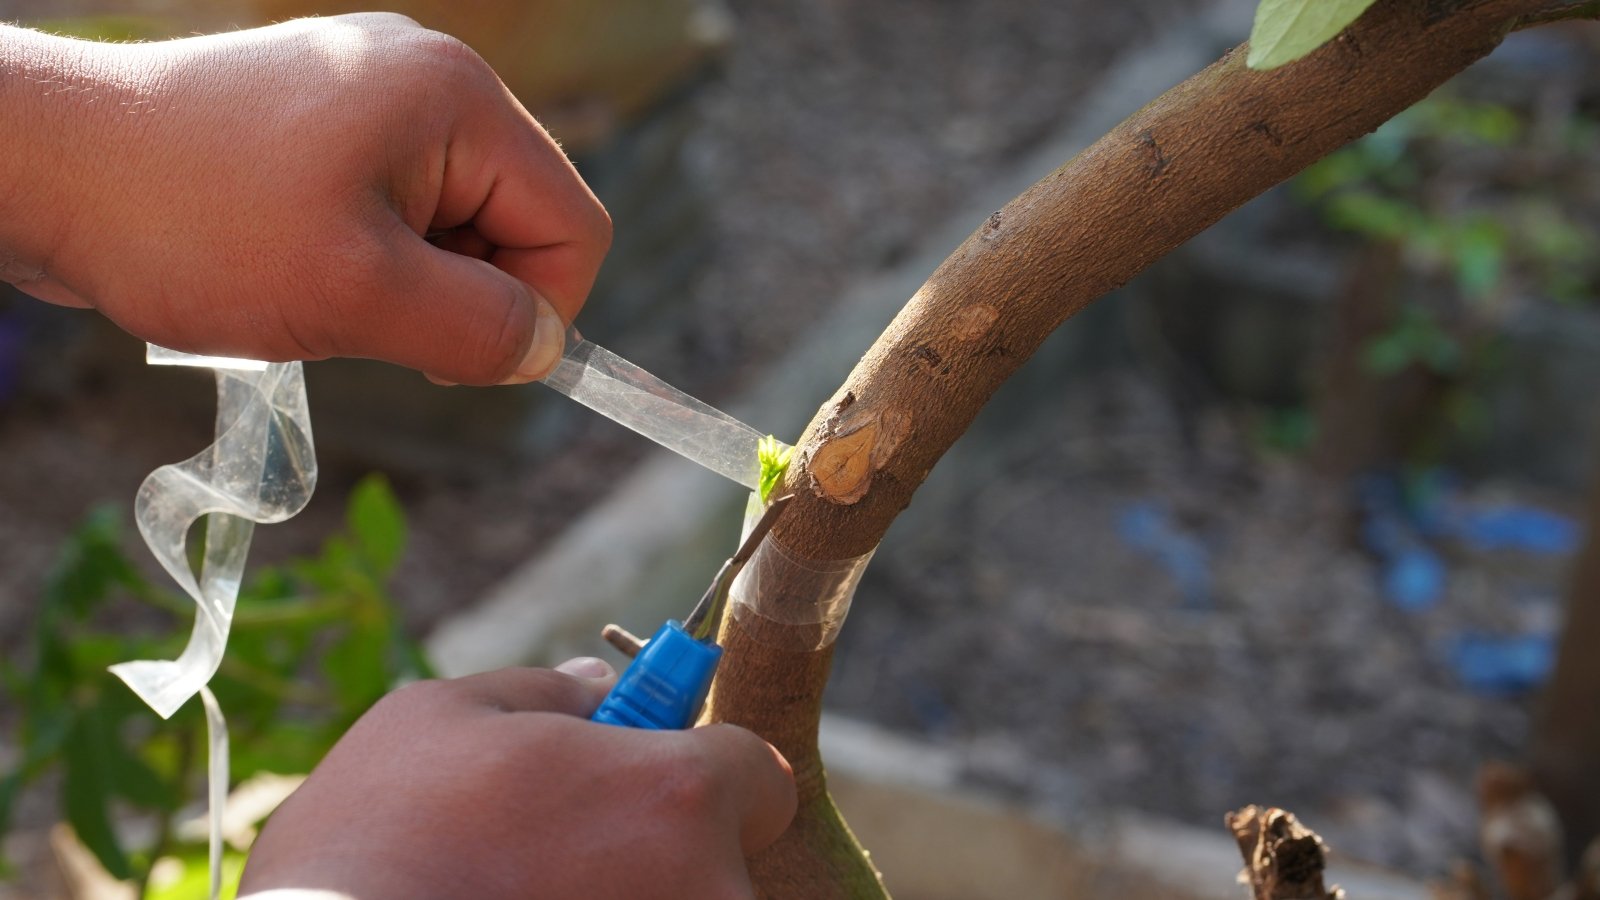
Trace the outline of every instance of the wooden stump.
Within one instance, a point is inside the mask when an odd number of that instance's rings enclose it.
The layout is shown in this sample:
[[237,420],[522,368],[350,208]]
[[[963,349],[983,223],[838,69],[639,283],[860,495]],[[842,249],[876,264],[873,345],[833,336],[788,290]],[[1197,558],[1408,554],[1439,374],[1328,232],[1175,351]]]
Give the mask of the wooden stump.
[[1299,822],[1292,813],[1276,808],[1262,808],[1251,805],[1225,816],[1225,822],[1237,841],[1246,866],[1240,876],[1241,882],[1249,885],[1256,900],[1343,900],[1344,893],[1336,886],[1331,889],[1324,886],[1325,846],[1319,836]]

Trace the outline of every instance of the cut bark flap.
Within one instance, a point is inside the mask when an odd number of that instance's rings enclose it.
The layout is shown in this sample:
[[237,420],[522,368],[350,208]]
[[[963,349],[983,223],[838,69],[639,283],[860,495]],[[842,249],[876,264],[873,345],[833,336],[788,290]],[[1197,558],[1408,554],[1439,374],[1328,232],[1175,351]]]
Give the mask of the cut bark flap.
[[887,408],[854,421],[840,421],[848,417],[841,416],[806,454],[807,468],[816,492],[831,502],[842,505],[854,504],[867,494],[876,472],[881,470],[910,432],[912,417],[900,409]]

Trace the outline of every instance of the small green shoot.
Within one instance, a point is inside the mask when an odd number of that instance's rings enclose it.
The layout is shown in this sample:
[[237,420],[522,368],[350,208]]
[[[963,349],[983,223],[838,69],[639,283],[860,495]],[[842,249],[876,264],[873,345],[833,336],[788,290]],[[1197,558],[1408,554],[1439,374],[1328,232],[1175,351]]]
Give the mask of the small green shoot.
[[770,502],[772,493],[783,480],[792,457],[794,448],[783,444],[771,435],[767,435],[758,444],[758,459],[760,470],[758,482],[758,495],[763,506]]

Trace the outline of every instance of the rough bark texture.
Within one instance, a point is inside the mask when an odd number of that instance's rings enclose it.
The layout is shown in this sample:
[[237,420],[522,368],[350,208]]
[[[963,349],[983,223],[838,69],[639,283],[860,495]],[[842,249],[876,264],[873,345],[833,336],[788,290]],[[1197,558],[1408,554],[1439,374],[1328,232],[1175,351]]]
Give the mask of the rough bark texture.
[[1254,900],[1342,900],[1344,893],[1336,887],[1329,889],[1324,885],[1325,847],[1319,836],[1301,824],[1292,813],[1276,808],[1264,809],[1251,805],[1225,816],[1226,824],[1238,843],[1245,865],[1240,881],[1249,885]]
[[[1243,45],[1140,110],[1086,150],[988,218],[929,278],[806,429],[786,484],[798,497],[774,530],[773,538],[801,559],[834,560],[858,556],[874,547],[943,453],[963,433],[992,393],[1060,323],[1243,203],[1397,114],[1495,47],[1512,28],[1573,10],[1573,4],[1514,0],[1381,0],[1344,34],[1302,61],[1266,73],[1247,70]],[[882,891],[866,860],[839,861],[843,841],[815,817],[824,807],[825,781],[816,748],[816,731],[831,652],[781,652],[730,622],[721,634],[726,658],[711,700],[710,717],[749,726],[777,746],[797,769],[802,814],[780,842],[752,860],[752,874],[765,897],[868,897]]]
[[1568,586],[1563,627],[1554,673],[1541,699],[1534,729],[1531,763],[1535,781],[1556,808],[1566,834],[1568,851],[1575,854],[1590,841],[1600,837],[1600,656],[1594,649],[1596,635],[1600,635],[1600,469],[1590,492],[1587,541],[1576,557]]

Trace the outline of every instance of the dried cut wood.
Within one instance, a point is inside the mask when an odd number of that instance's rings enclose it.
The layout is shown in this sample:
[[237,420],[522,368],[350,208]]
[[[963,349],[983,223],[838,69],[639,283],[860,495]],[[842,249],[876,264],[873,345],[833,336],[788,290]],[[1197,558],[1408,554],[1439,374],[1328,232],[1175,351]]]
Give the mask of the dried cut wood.
[[1292,813],[1278,808],[1264,808],[1250,805],[1225,816],[1225,822],[1237,841],[1245,862],[1239,881],[1250,886],[1254,900],[1342,900],[1344,893],[1338,887],[1326,888],[1324,881],[1326,847],[1318,835],[1300,823]]

